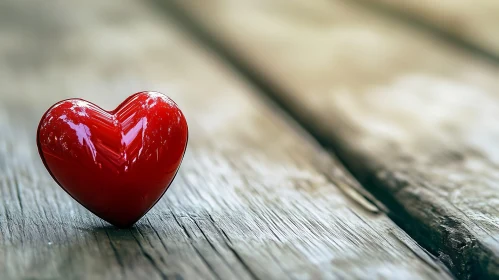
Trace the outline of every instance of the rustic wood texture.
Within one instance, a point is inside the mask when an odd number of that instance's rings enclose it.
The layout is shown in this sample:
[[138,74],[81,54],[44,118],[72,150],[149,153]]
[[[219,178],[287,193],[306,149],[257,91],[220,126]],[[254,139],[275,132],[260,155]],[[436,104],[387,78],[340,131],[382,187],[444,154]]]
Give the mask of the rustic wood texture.
[[379,5],[379,8],[395,12],[405,17],[415,19],[432,27],[440,31],[446,32],[487,51],[499,58],[499,1],[493,0],[441,0],[437,1],[425,0],[354,0],[366,4],[372,4]]
[[[216,58],[192,42],[141,1],[76,1],[52,0],[40,5],[35,1],[8,0],[2,2],[0,10],[0,183],[0,279],[7,279],[360,279],[445,279],[450,277],[444,266],[434,260],[384,214],[377,207],[335,160],[322,150],[294,124],[275,109],[258,98],[255,90],[244,83]],[[38,119],[51,104],[63,98],[82,97],[111,110],[129,94],[146,89],[166,92],[183,108],[190,126],[190,141],[185,160],[173,185],[156,207],[132,229],[120,230],[106,224],[81,207],[54,183],[38,158],[35,143],[35,133]]]
[[174,0],[179,9],[200,26],[198,32],[211,33],[218,42],[213,44],[238,66],[271,90],[276,99],[317,137],[325,145],[330,145],[359,179],[391,208],[393,217],[462,279],[499,278],[499,148],[499,130],[496,123],[499,116],[498,70],[458,49],[418,30],[379,15],[352,2],[328,0],[304,1],[294,0],[256,1],[228,0]]

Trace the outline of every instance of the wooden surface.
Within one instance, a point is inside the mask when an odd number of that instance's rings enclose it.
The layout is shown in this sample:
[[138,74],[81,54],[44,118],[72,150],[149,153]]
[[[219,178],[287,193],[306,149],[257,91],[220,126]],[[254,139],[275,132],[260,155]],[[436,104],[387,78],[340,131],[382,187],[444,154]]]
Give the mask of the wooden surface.
[[[340,165],[335,159],[323,150],[292,121],[218,59],[183,35],[159,13],[141,1],[74,1],[52,0],[40,5],[32,1],[6,0],[0,6],[0,221],[0,279],[342,279],[445,279],[450,277],[441,264],[430,256],[378,209],[377,204]],[[190,141],[185,160],[173,185],[156,207],[130,230],[119,230],[101,221],[79,205],[55,184],[43,167],[35,148],[35,133],[38,119],[50,105],[63,98],[81,97],[111,109],[130,94],[142,90],[158,90],[169,94],[185,112],[190,126]]]
[[392,211],[392,217],[450,268],[461,279],[497,279],[499,275],[499,186],[498,182],[499,162],[499,129],[496,123],[499,118],[499,96],[498,69],[428,34],[363,7],[356,2],[327,0],[308,1],[290,0],[267,1],[219,0],[200,1],[194,0],[173,1],[198,27],[197,32],[207,38],[203,30],[218,42],[213,45],[244,72],[248,73],[270,91],[274,98],[306,127],[325,145],[337,151],[340,157],[368,189],[377,195]]
[[373,4],[378,5],[378,8],[398,14],[406,18],[414,19],[433,28],[450,34],[482,49],[499,58],[499,1],[493,0],[440,0],[436,1],[428,0],[353,0],[363,4]]

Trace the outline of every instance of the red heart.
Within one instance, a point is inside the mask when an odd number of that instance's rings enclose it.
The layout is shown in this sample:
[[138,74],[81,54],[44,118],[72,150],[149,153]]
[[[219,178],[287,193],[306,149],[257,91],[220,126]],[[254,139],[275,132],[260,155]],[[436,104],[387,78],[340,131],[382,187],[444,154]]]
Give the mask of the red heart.
[[131,226],[150,210],[166,191],[176,174],[185,152],[188,138],[188,127],[184,115],[174,102],[163,94],[154,92],[140,92],[131,96],[114,111],[106,111],[93,104],[81,99],[72,99],[61,101],[50,108],[41,119],[37,135],[37,142],[40,155],[46,167],[57,183],[75,199],[93,213],[112,224],[119,227]]

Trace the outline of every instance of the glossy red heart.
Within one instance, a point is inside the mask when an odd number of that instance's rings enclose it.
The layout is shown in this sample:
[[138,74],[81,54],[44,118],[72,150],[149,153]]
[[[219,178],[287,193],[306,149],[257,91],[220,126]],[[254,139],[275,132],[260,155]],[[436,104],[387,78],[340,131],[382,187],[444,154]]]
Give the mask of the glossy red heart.
[[171,99],[161,93],[153,92],[141,92],[131,96],[113,111],[106,111],[93,104],[81,99],[72,99],[61,101],[50,108],[41,119],[37,135],[37,142],[40,155],[47,169],[58,184],[82,205],[101,218],[118,227],[127,227],[132,225],[150,210],[163,195],[175,177],[185,152],[188,138],[188,127],[183,113]]

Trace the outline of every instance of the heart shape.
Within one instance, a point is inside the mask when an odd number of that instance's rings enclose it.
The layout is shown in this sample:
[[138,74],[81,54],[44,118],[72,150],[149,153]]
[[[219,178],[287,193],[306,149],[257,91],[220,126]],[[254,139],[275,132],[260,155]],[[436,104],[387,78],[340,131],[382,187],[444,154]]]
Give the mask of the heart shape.
[[68,193],[82,205],[101,218],[118,227],[127,227],[132,225],[151,209],[166,191],[176,175],[186,149],[188,138],[188,127],[183,113],[171,99],[161,93],[153,92],[140,92],[131,96],[113,111],[106,111],[93,104],[81,99],[70,99],[59,102],[50,108],[41,119],[37,134],[37,144],[40,155],[45,166],[56,182]]

